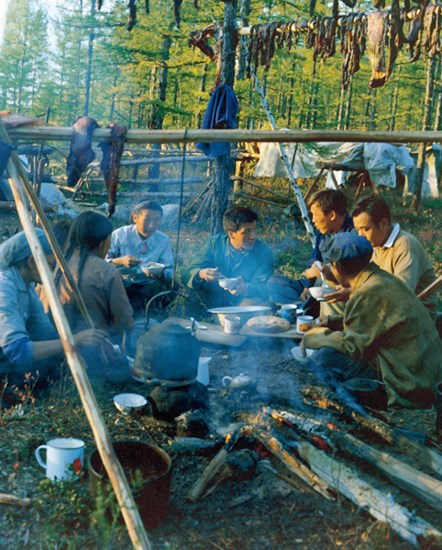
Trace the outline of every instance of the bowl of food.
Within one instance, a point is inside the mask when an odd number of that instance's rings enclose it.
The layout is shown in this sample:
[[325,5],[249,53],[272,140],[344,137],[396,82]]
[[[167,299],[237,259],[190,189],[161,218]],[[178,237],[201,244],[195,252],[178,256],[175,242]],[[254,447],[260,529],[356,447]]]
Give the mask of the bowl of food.
[[219,286],[224,289],[227,290],[234,290],[236,287],[238,283],[239,279],[238,277],[234,278],[223,278],[218,281]]
[[315,286],[309,288],[309,291],[312,297],[319,301],[322,301],[327,300],[327,294],[329,294],[335,291],[335,289],[329,287],[321,286]]
[[117,409],[124,414],[128,415],[141,410],[147,403],[146,398],[141,395],[132,393],[123,393],[117,395],[113,397],[114,404]]
[[222,326],[224,326],[225,316],[230,315],[238,316],[240,319],[240,324],[241,326],[247,322],[250,319],[257,316],[271,315],[273,309],[269,306],[249,305],[251,306],[237,306],[214,308],[208,310],[208,312],[217,315],[219,321]]
[[155,262],[149,262],[149,263],[141,265],[140,267],[143,272],[146,276],[155,275],[161,275],[164,271],[166,267],[164,264]]

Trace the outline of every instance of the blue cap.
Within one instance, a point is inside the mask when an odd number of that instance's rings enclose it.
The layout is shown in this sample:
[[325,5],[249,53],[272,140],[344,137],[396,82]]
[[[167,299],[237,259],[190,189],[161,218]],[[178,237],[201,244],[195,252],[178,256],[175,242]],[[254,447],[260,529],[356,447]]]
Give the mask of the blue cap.
[[367,239],[352,232],[342,232],[335,235],[329,250],[329,258],[331,262],[339,263],[341,261],[369,258],[373,252],[373,247]]

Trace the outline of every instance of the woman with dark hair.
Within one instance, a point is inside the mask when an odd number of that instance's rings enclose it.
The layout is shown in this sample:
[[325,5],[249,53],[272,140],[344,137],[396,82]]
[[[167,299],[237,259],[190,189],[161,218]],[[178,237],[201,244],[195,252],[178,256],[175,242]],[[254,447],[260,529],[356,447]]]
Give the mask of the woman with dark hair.
[[[96,328],[106,330],[111,340],[115,343],[120,344],[124,333],[130,332],[133,327],[133,310],[128,300],[120,274],[114,266],[104,260],[110,246],[112,231],[112,224],[105,216],[93,211],[87,211],[79,215],[72,224],[68,238],[65,255],[69,267],[76,281],[88,311]],[[76,304],[71,291],[58,270],[55,280],[66,315],[73,331],[87,326]]]

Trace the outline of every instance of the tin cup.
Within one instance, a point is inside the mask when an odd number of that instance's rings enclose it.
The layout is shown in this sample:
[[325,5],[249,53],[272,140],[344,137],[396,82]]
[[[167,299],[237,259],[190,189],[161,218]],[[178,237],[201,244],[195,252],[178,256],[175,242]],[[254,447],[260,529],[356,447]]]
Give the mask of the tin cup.
[[297,306],[294,304],[282,304],[277,312],[278,315],[282,318],[288,321],[292,324],[296,322],[297,316]]
[[231,315],[226,315],[224,321],[224,333],[234,335],[239,333],[240,327],[240,318],[239,316]]
[[[46,445],[40,445],[35,452],[36,459],[41,467],[45,468],[46,472],[46,477],[55,481],[76,479],[79,475],[83,467],[84,459],[84,448],[85,444],[82,440],[71,438],[59,438],[48,441]],[[40,454],[44,449],[46,452],[46,464],[43,460]]]
[[296,328],[297,332],[301,333],[305,333],[312,328],[313,324],[313,316],[306,315],[302,315],[297,317],[296,324]]

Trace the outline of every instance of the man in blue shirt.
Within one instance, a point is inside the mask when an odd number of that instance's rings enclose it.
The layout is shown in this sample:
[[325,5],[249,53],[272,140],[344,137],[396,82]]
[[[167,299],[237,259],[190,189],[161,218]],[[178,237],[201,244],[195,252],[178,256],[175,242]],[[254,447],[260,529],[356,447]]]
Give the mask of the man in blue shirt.
[[307,306],[311,308],[315,307],[313,299],[309,299],[309,294],[307,289],[315,284],[317,280],[321,278],[321,270],[329,286],[335,286],[336,282],[327,266],[329,262],[329,252],[334,235],[343,232],[354,232],[354,227],[352,219],[347,212],[347,201],[343,192],[339,190],[325,189],[315,193],[309,203],[313,223],[317,230],[314,248],[312,253],[310,266],[304,272],[305,278],[298,280],[294,280],[284,276],[276,275],[269,280],[268,286],[270,295],[276,304],[295,303],[301,300],[309,300]]
[[[106,259],[120,269],[124,280],[128,296],[135,311],[143,308],[147,300],[156,294],[168,288],[172,282],[174,264],[173,255],[169,237],[159,230],[162,221],[163,211],[160,205],[154,201],[145,201],[135,206],[132,211],[133,224],[119,228],[113,231],[111,245]],[[145,276],[140,266],[148,266],[152,263],[159,263],[165,265],[164,271],[159,274]]]

